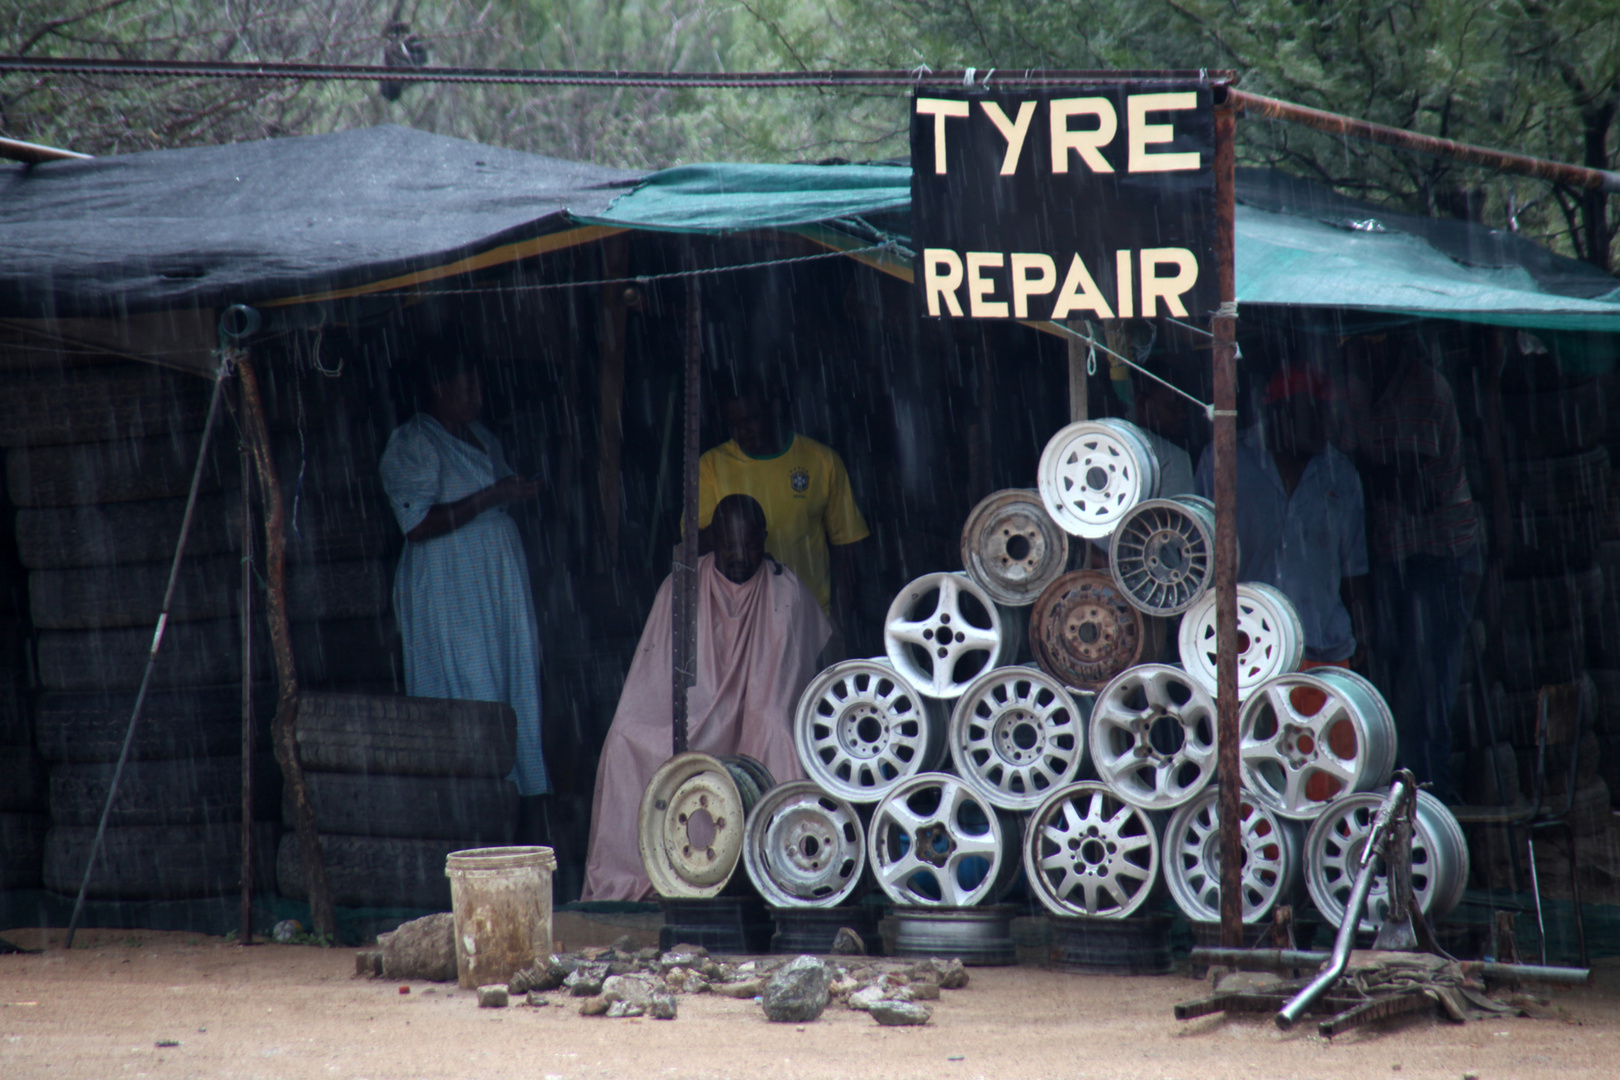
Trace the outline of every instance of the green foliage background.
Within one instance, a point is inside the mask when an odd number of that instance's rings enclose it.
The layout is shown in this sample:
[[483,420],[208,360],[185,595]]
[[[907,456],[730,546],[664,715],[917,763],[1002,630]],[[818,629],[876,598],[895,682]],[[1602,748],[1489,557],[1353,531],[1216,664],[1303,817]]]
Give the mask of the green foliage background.
[[[397,19],[428,45],[433,65],[698,71],[837,68],[1220,67],[1238,71],[1245,89],[1396,126],[1559,160],[1611,169],[1620,107],[1620,3],[1595,0],[0,0],[0,51],[13,54],[379,63]],[[414,85],[392,104],[371,84],[102,79],[12,75],[0,79],[0,133],[99,154],[307,133],[387,122],[523,149],[639,169],[702,160],[774,161],[903,158],[906,114],[901,92],[612,90]],[[1239,123],[1240,162],[1275,165],[1374,201],[1421,212],[1466,215],[1514,229],[1609,269],[1615,235],[1611,200],[1249,118]]]

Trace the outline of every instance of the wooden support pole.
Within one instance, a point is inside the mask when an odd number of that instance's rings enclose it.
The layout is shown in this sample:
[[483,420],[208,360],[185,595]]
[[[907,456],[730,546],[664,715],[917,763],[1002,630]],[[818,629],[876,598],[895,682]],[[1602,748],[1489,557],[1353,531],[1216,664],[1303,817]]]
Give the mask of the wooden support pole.
[[258,381],[251,357],[244,351],[236,364],[241,386],[243,424],[255,462],[263,508],[266,543],[264,574],[267,586],[267,616],[271,648],[277,674],[279,695],[272,731],[275,753],[292,800],[293,818],[307,885],[314,933],[335,941],[335,913],[320,846],[315,814],[299,760],[296,737],[299,684],[292,648],[285,587],[285,509],[269,438]]
[[688,692],[696,680],[698,577],[698,463],[700,452],[702,323],[701,288],[698,277],[687,278],[687,320],[684,365],[685,406],[683,444],[683,520],[685,524],[674,574],[672,614],[672,682],[673,716],[672,745],[675,755],[688,750]]
[[[1089,349],[1078,339],[1072,336],[1067,341],[1068,359],[1069,419],[1071,423],[1089,420],[1089,394],[1088,361]],[[1084,320],[1070,319],[1067,324],[1072,333],[1087,333]]]
[[1215,109],[1215,179],[1217,214],[1216,260],[1218,268],[1221,309],[1212,321],[1214,410],[1213,435],[1214,498],[1216,521],[1215,579],[1217,626],[1217,763],[1221,866],[1220,899],[1222,944],[1227,947],[1243,946],[1242,893],[1242,838],[1236,646],[1237,637],[1236,374],[1234,235],[1235,231],[1235,112],[1229,105]]
[[241,502],[241,631],[242,653],[242,788],[241,879],[239,942],[244,945],[252,944],[253,844],[253,761],[255,749],[255,723],[253,694],[254,662],[252,643],[254,582],[253,577],[253,519],[251,503],[253,460],[251,449],[244,440],[239,453]]
[[[620,282],[602,285],[598,337],[600,360],[599,441],[599,494],[601,503],[604,542],[598,550],[606,565],[601,568],[605,573],[617,564],[621,524],[622,453],[623,435],[622,407],[625,384],[625,336],[628,310],[624,299],[625,285]],[[602,242],[603,279],[622,279],[628,273],[629,247],[626,237],[616,236]]]

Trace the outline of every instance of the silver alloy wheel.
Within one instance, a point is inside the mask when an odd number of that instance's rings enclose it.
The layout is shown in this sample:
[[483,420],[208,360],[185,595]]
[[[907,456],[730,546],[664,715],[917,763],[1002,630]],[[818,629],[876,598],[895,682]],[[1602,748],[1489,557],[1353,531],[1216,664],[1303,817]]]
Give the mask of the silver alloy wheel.
[[1216,709],[1213,697],[1181,668],[1165,664],[1141,664],[1120,673],[1098,692],[1090,714],[1090,753],[1097,776],[1123,799],[1147,810],[1171,810],[1195,798],[1213,779],[1216,766]]
[[850,803],[821,790],[812,781],[794,781],[771,788],[749,815],[744,829],[743,860],[746,872],[763,899],[776,907],[833,907],[850,897],[860,882],[866,863],[864,828]]
[[901,783],[875,808],[868,830],[869,864],[880,887],[896,904],[914,906],[969,907],[987,900],[994,902],[1016,877],[1017,859],[1004,846],[1005,839],[1016,852],[1017,818],[999,813],[960,778],[944,773],[923,773]]
[[1043,905],[1054,915],[1123,918],[1135,913],[1151,895],[1160,875],[1158,836],[1149,813],[1124,801],[1100,781],[1081,781],[1054,792],[1032,815],[1026,829],[1023,855],[1026,875]]
[[[1282,592],[1262,582],[1238,583],[1237,589],[1238,700],[1245,700],[1255,687],[1268,679],[1297,670],[1304,659],[1304,632],[1294,607]],[[1212,694],[1217,693],[1217,668],[1216,597],[1212,589],[1185,611],[1179,633],[1181,664]]]
[[1137,608],[1150,616],[1167,617],[1184,612],[1206,593],[1213,583],[1215,528],[1212,502],[1198,496],[1179,496],[1141,501],[1122,517],[1110,541],[1110,570],[1115,582]]
[[1043,505],[1037,490],[1009,489],[992,493],[974,507],[963,527],[960,548],[963,568],[999,605],[1024,606],[1033,603],[1047,585],[1066,570],[1069,556],[1069,535],[1053,521]]
[[[1221,840],[1218,817],[1218,790],[1213,786],[1175,812],[1167,824],[1163,841],[1163,869],[1168,889],[1180,909],[1194,922],[1220,922]],[[1240,801],[1241,835],[1243,858],[1241,882],[1243,922],[1254,923],[1265,919],[1276,903],[1289,903],[1297,895],[1303,876],[1302,825],[1280,817],[1248,796]]]
[[1281,675],[1260,685],[1244,704],[1239,719],[1240,749],[1244,789],[1269,808],[1286,817],[1303,820],[1317,817],[1333,800],[1387,786],[1394,758],[1396,735],[1389,708],[1370,683],[1336,668],[1317,668],[1310,672]]
[[[1317,909],[1331,925],[1340,926],[1345,918],[1345,907],[1360,865],[1360,859],[1383,795],[1370,792],[1352,795],[1331,805],[1312,825],[1305,839],[1307,889]],[[1432,921],[1443,918],[1460,904],[1470,869],[1469,852],[1459,824],[1445,805],[1426,792],[1418,792],[1412,843],[1412,879],[1414,896],[1421,911]],[[1382,924],[1389,910],[1388,878],[1381,872],[1375,876],[1358,929],[1372,933]]]
[[844,661],[820,672],[802,692],[794,718],[794,741],[798,759],[809,777],[825,790],[855,803],[872,803],[881,799],[897,784],[917,774],[938,767],[945,752],[946,721],[939,703],[916,693],[883,657]]
[[731,879],[741,854],[745,815],[743,798],[726,765],[710,755],[689,751],[670,758],[654,774],[643,793],[638,818],[638,842],[643,865],[658,895],[675,898],[701,898],[717,896]]
[[919,577],[904,587],[892,601],[886,618],[884,635],[887,654],[896,671],[918,692],[936,698],[958,697],[978,674],[1004,663],[1010,656],[1009,634],[1005,634],[1001,614],[991,597],[964,573],[936,572]]
[[976,679],[956,702],[949,726],[948,745],[957,773],[978,793],[996,807],[1027,812],[1039,804],[1049,792],[1074,780],[1085,760],[1086,750],[1084,711],[1063,685],[1038,669],[1021,665],[995,668]]
[[1110,535],[1124,515],[1141,501],[1158,496],[1159,463],[1142,431],[1124,420],[1077,421],[1061,429],[1046,443],[1038,467],[1038,485],[1043,503],[1053,519],[1070,535],[1099,540]]
[[967,966],[1003,966],[1017,963],[1017,951],[1011,928],[1011,921],[1021,910],[1013,905],[989,905],[969,908],[917,907],[896,907],[890,912],[896,927],[894,956],[905,958],[954,957]]

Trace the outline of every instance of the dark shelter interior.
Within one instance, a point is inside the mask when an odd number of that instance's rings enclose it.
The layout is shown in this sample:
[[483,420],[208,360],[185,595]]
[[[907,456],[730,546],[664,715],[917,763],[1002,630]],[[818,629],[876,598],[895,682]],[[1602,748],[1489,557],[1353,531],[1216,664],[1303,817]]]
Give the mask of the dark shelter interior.
[[[305,690],[403,693],[398,632],[392,614],[393,571],[404,541],[379,490],[378,463],[391,432],[415,412],[423,368],[452,351],[474,362],[484,377],[484,417],[520,475],[544,475],[540,498],[513,509],[528,561],[543,650],[543,743],[557,791],[548,808],[559,901],[579,895],[596,761],[639,633],[681,533],[683,366],[692,282],[699,284],[704,378],[701,446],[726,440],[715,391],[738,377],[758,381],[787,408],[793,428],[841,453],[873,535],[859,545],[857,616],[847,631],[851,656],[883,653],[882,626],[891,597],[919,573],[959,568],[962,521],[991,491],[1033,485],[1044,442],[1070,419],[1071,344],[1059,334],[1009,323],[938,323],[918,318],[911,285],[800,230],[755,228],[717,234],[610,230],[545,247],[566,223],[531,206],[447,239],[435,256],[374,251],[340,272],[172,265],[132,244],[129,259],[56,284],[16,272],[4,289],[1,408],[20,425],[40,401],[95,403],[97,387],[124,379],[152,403],[128,425],[63,414],[57,436],[7,439],[7,529],[1,553],[9,694],[3,759],[22,776],[5,806],[9,843],[38,855],[7,859],[1,917],[19,924],[64,919],[61,896],[74,890],[106,754],[70,736],[93,715],[119,736],[173,546],[172,514],[156,528],[131,523],[184,494],[197,445],[216,310],[230,302],[257,303],[266,329],[249,343],[262,381],[288,511],[294,644]],[[1609,454],[1620,451],[1620,407],[1610,425],[1615,337],[1592,322],[1502,318],[1494,325],[1405,310],[1393,300],[1383,311],[1316,303],[1245,303],[1240,322],[1240,428],[1258,418],[1258,397],[1285,364],[1311,364],[1342,377],[1347,337],[1416,327],[1429,360],[1450,382],[1485,541],[1454,711],[1452,776],[1469,802],[1504,802],[1534,789],[1561,803],[1568,796],[1588,888],[1613,889],[1620,847],[1615,843],[1610,790],[1620,792],[1620,526],[1612,513]],[[145,724],[205,711],[218,719],[200,745],[153,746],[142,758],[152,800],[182,789],[196,802],[187,819],[134,812],[120,828],[206,830],[229,817],[229,769],[192,765],[239,758],[243,547],[237,428],[228,414],[211,450],[186,584],[168,645],[176,664]],[[422,836],[426,815],[386,809],[410,792],[381,781],[363,795],[376,822],[357,821],[354,835],[387,843],[395,876],[417,890],[339,890],[338,904],[373,911],[429,908],[442,885],[443,854],[394,842],[503,841],[511,818],[449,836]],[[177,890],[155,881],[93,895],[99,916],[232,925],[236,867],[223,849],[205,871]],[[1141,362],[1200,402],[1210,401],[1207,337],[1178,325],[1135,323],[1123,339]],[[259,802],[259,887],[268,913],[301,897],[278,782],[266,751]],[[1091,416],[1129,416],[1141,382],[1101,355],[1085,378]],[[1474,851],[1474,887],[1517,894],[1525,887],[1519,851],[1482,832]],[[1559,683],[1580,687],[1579,715],[1538,765],[1536,689]],[[1592,279],[1537,250],[1493,255],[1595,304]],[[637,178],[575,176],[555,201],[585,220]],[[846,246],[905,236],[904,212],[879,210],[845,223]],[[1169,433],[1196,463],[1210,437],[1203,409],[1183,401]],[[1486,230],[1441,223],[1426,237],[1456,259]],[[262,685],[259,733],[273,707],[268,646],[256,630],[253,673]],[[100,554],[43,560],[38,554],[101,529]],[[455,256],[539,243],[534,253],[458,265]],[[381,844],[333,847],[362,876]],[[1299,191],[1250,190],[1254,205],[1285,211]],[[166,484],[109,491],[101,477],[132,472]],[[508,152],[457,144],[491,172]],[[352,224],[325,233],[362,243],[366,229]],[[1557,862],[1541,871],[1555,894],[1565,877]],[[263,612],[263,581],[249,586],[253,611]],[[257,234],[265,247],[298,246],[270,233]],[[1303,216],[1318,225],[1337,204]]]

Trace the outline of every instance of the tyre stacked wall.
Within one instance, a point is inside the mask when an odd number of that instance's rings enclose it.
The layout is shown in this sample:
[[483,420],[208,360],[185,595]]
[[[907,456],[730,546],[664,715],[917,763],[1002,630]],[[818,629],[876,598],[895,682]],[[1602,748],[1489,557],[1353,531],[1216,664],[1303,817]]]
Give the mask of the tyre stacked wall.
[[[452,851],[511,843],[516,787],[506,778],[515,760],[516,719],[505,704],[348,693],[305,693],[301,699],[298,731],[299,749],[334,903],[344,907],[450,910],[449,882],[445,875],[446,858]],[[307,901],[308,890],[297,839],[291,829],[291,798],[282,801],[287,828],[278,851],[277,876],[283,896]]]
[[[37,885],[64,898],[77,894],[107,797],[159,614],[201,441],[210,388],[204,380],[137,364],[110,363],[33,373],[10,382],[0,398],[0,441],[5,447],[6,487],[14,506],[17,559],[27,570],[27,611],[33,633],[32,741],[41,764],[49,827],[43,836]],[[146,706],[110,813],[103,854],[86,896],[105,901],[189,901],[231,894],[240,887],[242,820],[240,581],[237,471],[227,439],[220,438],[203,458],[197,513]],[[251,763],[258,774],[255,835],[259,849],[274,848],[279,787],[269,780],[269,755],[261,749]]]
[[[33,745],[30,680],[26,665],[29,630],[27,615],[27,572],[19,558],[14,534],[0,529],[0,891],[40,888],[45,834],[49,824],[46,800],[46,774]],[[10,502],[0,479],[0,511],[9,516]]]

